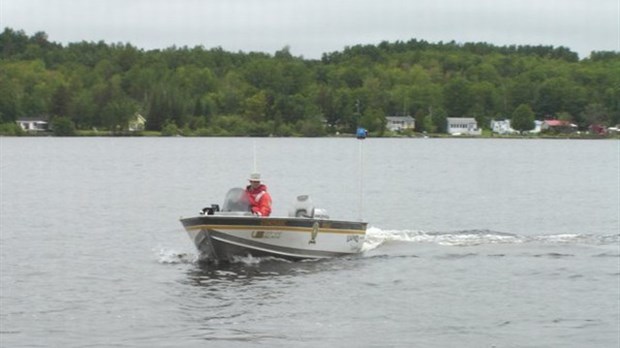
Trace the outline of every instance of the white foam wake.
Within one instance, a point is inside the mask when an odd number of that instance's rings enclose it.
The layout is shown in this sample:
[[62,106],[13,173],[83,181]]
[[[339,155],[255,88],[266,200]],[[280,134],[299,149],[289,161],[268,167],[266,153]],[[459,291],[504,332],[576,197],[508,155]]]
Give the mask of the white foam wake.
[[197,255],[189,253],[180,253],[174,250],[163,248],[158,249],[153,251],[158,252],[157,258],[159,263],[164,264],[192,264],[196,262],[198,258]]
[[620,235],[571,234],[536,235],[526,236],[487,230],[471,230],[448,232],[431,232],[411,230],[385,230],[375,227],[368,227],[366,235],[365,242],[363,246],[362,251],[372,250],[385,243],[394,242],[427,243],[448,246],[470,246],[486,244],[512,244],[533,243],[556,244],[617,244],[620,239]]
[[430,232],[410,230],[384,230],[374,227],[370,227],[367,231],[365,242],[362,251],[366,251],[374,249],[384,243],[389,242],[398,242],[429,243],[450,246],[466,246],[484,244],[515,244],[524,242],[524,238],[519,236],[509,234],[490,231],[480,231],[476,230],[472,231],[448,232],[447,233],[437,232]]

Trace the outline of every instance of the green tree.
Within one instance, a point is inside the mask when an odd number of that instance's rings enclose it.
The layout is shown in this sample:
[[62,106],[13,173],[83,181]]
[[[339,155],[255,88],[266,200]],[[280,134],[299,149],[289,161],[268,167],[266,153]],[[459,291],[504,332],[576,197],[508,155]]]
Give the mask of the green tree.
[[585,95],[583,89],[573,82],[566,78],[562,77],[558,77],[549,79],[542,83],[535,103],[534,108],[539,116],[545,116],[552,115],[564,111],[574,115],[579,114],[585,104]]
[[222,48],[178,47],[145,51],[128,44],[109,44],[102,41],[71,43],[64,46],[51,41],[43,31],[28,35],[22,31],[6,28],[0,35],[0,121],[9,123],[22,116],[68,116],[78,129],[96,127],[123,128],[128,109],[141,110],[148,119],[147,128],[160,131],[168,119],[186,134],[236,135],[263,134],[287,135],[316,134],[321,130],[352,133],[361,122],[379,130],[382,116],[393,114],[416,115],[418,130],[441,131],[445,130],[445,117],[473,116],[483,125],[489,118],[510,115],[522,104],[528,104],[536,115],[569,115],[582,128],[595,121],[614,125],[620,122],[620,55],[616,52],[595,52],[588,58],[579,61],[576,54],[563,47],[541,46],[496,46],[486,43],[427,42],[422,40],[383,42],[377,45],[356,45],[324,55],[321,60],[294,57],[287,46],[271,55],[264,53],[225,52]]
[[78,129],[88,129],[94,126],[95,113],[97,112],[96,106],[93,101],[91,90],[85,89],[78,92],[77,95],[73,98],[69,108],[69,116]]
[[302,136],[311,137],[317,137],[325,135],[325,130],[319,118],[315,117],[316,118],[310,118],[299,122],[298,125],[299,131]]
[[[173,85],[162,86],[155,86],[151,92],[147,106],[147,113],[148,117],[147,128],[150,130],[161,130],[165,121],[174,122],[177,126],[181,126],[187,123],[195,105],[189,97],[183,93],[181,89]],[[128,103],[122,104],[129,109]]]
[[178,127],[174,122],[167,120],[163,126],[161,131],[161,135],[164,136],[175,136],[179,135],[180,132]]
[[438,133],[445,133],[447,130],[447,114],[445,110],[441,107],[435,108],[429,107],[429,116],[426,117],[425,125],[425,129],[429,132],[433,133],[437,132]]
[[470,84],[463,78],[458,77],[449,81],[444,88],[444,104],[448,117],[461,117],[468,116],[470,109],[473,104],[473,95]]
[[52,131],[55,136],[75,136],[75,126],[71,120],[67,117],[62,116],[60,117],[55,117],[52,121]]
[[534,129],[535,125],[535,117],[534,113],[531,108],[528,104],[521,104],[516,108],[512,114],[511,123],[511,127],[516,130],[521,132],[528,131]]
[[361,117],[360,122],[360,126],[364,127],[370,132],[375,132],[381,135],[384,133],[386,121],[385,116],[381,110],[374,108],[368,108]]
[[71,102],[71,97],[69,89],[64,85],[60,85],[54,92],[51,97],[52,98],[51,103],[51,110],[52,115],[62,116],[65,115],[69,115],[69,111]]
[[11,123],[0,123],[0,135],[11,136],[21,136],[25,134],[25,131],[18,124],[14,122],[9,122]]
[[568,122],[572,122],[574,121],[574,117],[569,113],[564,111],[560,112],[558,112],[555,116],[556,119]]
[[124,131],[128,129],[130,118],[138,111],[138,107],[134,101],[126,97],[124,98],[114,99],[105,105],[101,112],[103,125],[107,128],[114,131]]
[[15,121],[21,114],[20,110],[19,99],[19,87],[13,82],[3,76],[0,71],[0,123],[6,123]]
[[29,38],[23,30],[14,31],[13,29],[6,27],[0,36],[0,54],[2,58],[7,58],[16,56],[25,51],[28,44]]
[[471,109],[471,113],[476,119],[479,125],[488,125],[491,118],[493,118],[497,115],[502,113],[501,100],[497,90],[493,84],[486,82],[473,83],[471,89],[473,96],[473,103]]
[[246,99],[243,106],[244,112],[244,116],[251,120],[255,122],[261,122],[267,120],[267,115],[269,111],[269,99],[266,93],[262,90]]
[[610,125],[610,111],[601,104],[588,104],[585,108],[582,114],[582,119],[589,125]]

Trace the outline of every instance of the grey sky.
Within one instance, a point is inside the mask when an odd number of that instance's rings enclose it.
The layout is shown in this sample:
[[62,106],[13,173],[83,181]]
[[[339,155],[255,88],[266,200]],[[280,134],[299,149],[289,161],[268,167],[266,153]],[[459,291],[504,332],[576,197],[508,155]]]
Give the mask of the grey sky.
[[498,45],[520,44],[565,46],[586,58],[592,50],[607,50],[620,51],[620,0],[0,0],[0,26],[25,31],[29,36],[40,30],[46,32],[51,40],[62,43],[103,40],[109,43],[127,42],[144,49],[202,45],[206,48],[219,46],[228,51],[260,51],[272,53],[289,45],[292,54],[309,58],[320,58],[322,53],[341,50],[346,46],[416,38],[429,41],[486,42]]

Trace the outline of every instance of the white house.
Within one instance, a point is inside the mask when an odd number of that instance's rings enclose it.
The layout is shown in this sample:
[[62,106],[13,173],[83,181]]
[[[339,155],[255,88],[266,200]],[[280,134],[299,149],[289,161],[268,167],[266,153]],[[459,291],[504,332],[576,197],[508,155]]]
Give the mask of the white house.
[[453,118],[447,117],[447,133],[454,135],[481,135],[481,129],[478,128],[477,121],[473,118]]
[[41,132],[50,130],[48,122],[43,120],[39,118],[24,118],[16,120],[16,122],[24,131],[31,132]]
[[138,113],[135,113],[133,117],[129,120],[128,126],[128,130],[133,132],[138,131],[143,131],[145,128],[146,120],[143,116]]
[[415,119],[410,116],[386,116],[386,128],[391,131],[401,131],[409,129],[415,129]]
[[518,133],[511,126],[511,122],[508,118],[507,120],[492,120],[490,124],[492,132],[494,133],[501,134],[511,134]]
[[544,121],[536,120],[534,121],[535,125],[535,126],[533,130],[528,131],[528,133],[535,134],[536,134],[540,133],[542,128],[543,122]]

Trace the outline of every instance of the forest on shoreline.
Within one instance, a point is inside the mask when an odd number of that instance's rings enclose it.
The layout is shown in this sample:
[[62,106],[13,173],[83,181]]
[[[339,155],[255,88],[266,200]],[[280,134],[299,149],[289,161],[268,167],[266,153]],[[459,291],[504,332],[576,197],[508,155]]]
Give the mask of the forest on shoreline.
[[474,117],[481,127],[488,128],[491,120],[508,119],[527,128],[534,119],[561,119],[575,123],[583,131],[591,125],[615,126],[620,122],[620,52],[594,52],[582,59],[565,47],[541,46],[496,46],[485,43],[431,43],[418,39],[347,47],[338,52],[325,53],[320,60],[292,56],[286,46],[273,54],[253,52],[226,52],[220,48],[188,47],[171,47],[160,50],[144,50],[127,43],[79,42],[63,45],[51,41],[43,31],[30,36],[22,31],[5,28],[0,37],[0,133],[18,132],[15,121],[22,118],[43,118],[68,132],[102,132],[126,134],[131,119],[140,113],[146,120],[145,131],[170,135],[215,136],[321,136],[352,133],[360,126],[379,136],[386,135],[386,116],[413,116],[416,121],[416,132],[444,133],[446,117]]

